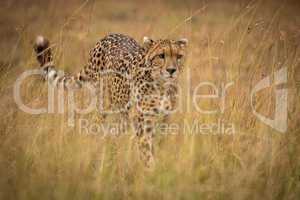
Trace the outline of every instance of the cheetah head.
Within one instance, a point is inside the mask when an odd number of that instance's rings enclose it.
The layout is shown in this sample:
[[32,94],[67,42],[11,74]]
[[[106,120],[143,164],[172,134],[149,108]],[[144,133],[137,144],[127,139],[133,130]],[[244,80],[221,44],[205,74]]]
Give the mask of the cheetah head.
[[186,50],[188,42],[188,40],[186,39],[172,40],[168,39],[160,40],[153,40],[147,37],[144,37],[143,44],[146,54],[145,60],[146,66],[148,66],[152,69],[151,73],[154,78],[167,81],[172,81],[177,80],[178,76],[182,71],[186,54]]

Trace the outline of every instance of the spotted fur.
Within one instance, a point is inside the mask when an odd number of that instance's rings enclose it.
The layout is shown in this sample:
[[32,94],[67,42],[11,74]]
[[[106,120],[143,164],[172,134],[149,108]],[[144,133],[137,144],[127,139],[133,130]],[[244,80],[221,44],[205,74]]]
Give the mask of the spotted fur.
[[90,56],[88,62],[78,74],[74,76],[64,75],[59,75],[54,65],[50,44],[48,40],[41,36],[37,37],[34,48],[37,55],[37,59],[41,66],[45,72],[45,78],[56,85],[63,85],[68,88],[80,88],[85,82],[96,83],[103,77],[107,78],[106,84],[111,105],[115,108],[120,109],[126,117],[131,110],[133,113],[133,121],[138,142],[140,157],[147,167],[152,167],[154,163],[153,138],[155,131],[154,127],[162,115],[166,115],[176,106],[177,83],[178,76],[182,70],[186,51],[187,39],[176,40],[162,39],[155,41],[147,37],[144,38],[143,45],[139,45],[135,40],[128,36],[120,34],[110,34],[99,41],[90,52]]

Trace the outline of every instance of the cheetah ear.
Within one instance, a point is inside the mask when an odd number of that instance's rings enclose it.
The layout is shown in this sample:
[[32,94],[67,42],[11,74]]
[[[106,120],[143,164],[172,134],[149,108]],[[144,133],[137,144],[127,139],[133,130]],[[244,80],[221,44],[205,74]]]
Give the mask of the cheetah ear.
[[179,45],[184,48],[187,47],[188,43],[188,39],[184,38],[182,38],[178,40],[177,43]]
[[143,47],[147,50],[154,44],[154,40],[153,40],[150,38],[145,36],[143,39]]

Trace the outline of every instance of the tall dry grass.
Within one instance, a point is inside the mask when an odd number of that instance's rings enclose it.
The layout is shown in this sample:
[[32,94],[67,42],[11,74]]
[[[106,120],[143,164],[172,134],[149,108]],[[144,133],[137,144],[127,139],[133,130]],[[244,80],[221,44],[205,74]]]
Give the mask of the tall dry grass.
[[[292,1],[279,2],[275,1],[188,1],[160,1],[150,2],[130,1],[114,2],[90,1],[14,1],[0,2],[1,23],[0,88],[1,93],[0,146],[0,199],[298,199],[300,195],[299,98],[299,83],[300,77],[299,56],[300,26],[299,3]],[[79,70],[87,58],[88,52],[95,42],[109,32],[118,32],[128,34],[140,41],[145,34],[154,38],[167,37],[187,37],[190,41],[188,61],[181,82],[183,90],[182,111],[171,117],[170,122],[178,124],[213,123],[220,119],[226,123],[234,123],[236,129],[235,134],[199,134],[181,129],[174,134],[158,134],[155,138],[157,164],[154,172],[146,172],[138,161],[133,139],[129,133],[116,137],[102,137],[102,134],[81,134],[77,123],[80,118],[88,119],[92,123],[98,123],[96,114],[76,115],[76,127],[68,127],[66,114],[50,114],[32,115],[22,112],[13,100],[13,86],[18,76],[26,70],[36,68],[37,64],[32,48],[32,42],[36,35],[42,34],[49,38],[55,46],[55,60],[60,69],[70,72]],[[253,115],[250,102],[250,91],[258,81],[276,71],[283,66],[288,67],[288,82],[285,87],[288,91],[288,132],[280,133],[264,124]],[[226,107],[224,113],[209,115],[196,112],[193,106],[191,98],[196,87],[202,81],[210,81],[221,87],[222,83],[235,82],[227,91],[225,102]],[[22,87],[22,97],[27,105],[38,107],[47,106],[47,87],[39,76],[27,78]],[[256,108],[260,112],[271,117],[274,113],[274,90],[268,89],[258,94]],[[197,105],[210,110],[220,107],[220,99],[208,101],[198,101]],[[201,92],[213,92],[207,89]],[[192,19],[184,21],[193,15]]]

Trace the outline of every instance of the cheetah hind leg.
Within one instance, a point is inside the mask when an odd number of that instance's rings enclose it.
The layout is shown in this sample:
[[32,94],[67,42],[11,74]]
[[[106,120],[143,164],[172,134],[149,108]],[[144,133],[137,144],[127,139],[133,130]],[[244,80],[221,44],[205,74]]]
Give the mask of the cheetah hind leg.
[[122,112],[117,116],[117,121],[116,119],[118,126],[118,128],[116,136],[119,136],[123,134],[123,135],[126,134],[129,129],[129,116],[128,112],[124,112],[126,111]]

